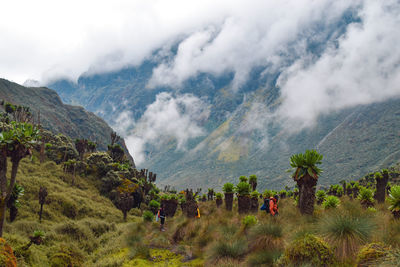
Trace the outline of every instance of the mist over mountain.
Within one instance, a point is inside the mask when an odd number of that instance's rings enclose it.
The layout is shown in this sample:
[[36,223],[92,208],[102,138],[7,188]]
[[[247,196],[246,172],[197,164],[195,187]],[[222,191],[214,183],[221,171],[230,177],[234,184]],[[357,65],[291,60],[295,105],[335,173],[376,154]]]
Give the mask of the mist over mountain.
[[[152,169],[158,173],[160,183],[168,183],[179,187],[218,185],[239,175],[253,173],[258,174],[262,186],[280,188],[282,183],[292,184],[286,172],[290,155],[311,148],[318,148],[325,156],[325,171],[321,178],[322,184],[338,181],[386,166],[398,158],[398,113],[397,102],[400,95],[400,50],[397,45],[400,41],[400,6],[398,1],[313,1],[307,0],[282,2],[278,1],[208,1],[192,4],[177,0],[166,3],[119,2],[113,9],[104,2],[98,2],[98,11],[89,23],[83,15],[89,6],[84,3],[76,13],[76,21],[67,24],[56,22],[57,27],[66,31],[54,31],[50,42],[38,45],[40,53],[27,53],[24,48],[18,51],[29,78],[56,90],[64,101],[71,104],[79,104],[102,117],[123,136],[138,166]],[[4,45],[12,56],[13,47],[32,46],[38,38],[24,38],[24,45],[8,33]],[[20,78],[8,55],[4,55],[5,62],[11,63],[0,70],[16,79]],[[23,27],[15,27],[16,34],[23,33]],[[39,20],[25,27],[38,26]],[[39,61],[38,57],[49,59]]]

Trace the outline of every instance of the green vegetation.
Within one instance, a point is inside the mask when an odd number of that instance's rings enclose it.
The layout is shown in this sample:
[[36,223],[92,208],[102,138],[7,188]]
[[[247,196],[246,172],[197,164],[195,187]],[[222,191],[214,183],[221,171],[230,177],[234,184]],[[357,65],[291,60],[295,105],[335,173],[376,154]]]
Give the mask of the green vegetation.
[[397,220],[398,219],[400,218],[400,185],[396,185],[391,187],[390,192],[388,199],[389,205],[390,203],[389,209]]
[[357,198],[361,203],[364,208],[372,207],[374,205],[373,192],[371,189],[365,187],[361,187],[358,195]]
[[299,189],[299,193],[298,206],[301,213],[304,214],[312,215],[314,211],[315,194],[316,186],[318,178],[322,171],[317,165],[321,164],[323,156],[314,150],[306,150],[305,154],[295,154],[290,157],[290,165],[294,171],[292,177],[297,184]]
[[325,191],[323,190],[319,190],[316,192],[316,196],[317,204],[321,205],[325,200],[327,196]]
[[338,207],[340,203],[340,199],[338,197],[334,196],[327,196],[325,200],[323,201],[322,205],[324,208],[325,209],[329,209],[336,208]]
[[223,186],[223,192],[226,193],[232,193],[234,192],[234,188],[235,188],[233,184],[231,183],[225,183]]
[[[269,266],[311,265],[316,266],[351,266],[355,264],[365,264],[373,261],[389,265],[399,259],[400,228],[397,221],[392,219],[388,209],[395,215],[398,210],[398,186],[392,185],[387,203],[378,204],[372,211],[373,191],[378,192],[378,182],[393,172],[382,170],[382,177],[369,175],[359,182],[365,186],[358,187],[356,183],[351,183],[351,195],[358,195],[358,200],[353,200],[343,193],[343,187],[348,188],[346,183],[330,187],[326,198],[326,191],[314,192],[320,170],[315,165],[320,163],[322,156],[313,150],[291,157],[291,166],[295,169],[293,178],[298,184],[300,191],[288,192],[282,189],[278,194],[287,196],[279,201],[280,215],[273,217],[259,210],[259,194],[255,189],[253,175],[248,180],[241,177],[236,187],[229,183],[224,185],[226,209],[216,208],[222,204],[222,195],[210,188],[198,204],[201,189],[184,191],[176,195],[176,191],[168,189],[161,192],[155,185],[156,175],[146,170],[137,171],[122,153],[122,149],[113,150],[119,137],[115,133],[111,133],[111,144],[107,152],[95,152],[83,138],[72,142],[70,138],[42,131],[44,138],[38,138],[34,128],[26,124],[2,124],[4,128],[1,143],[3,166],[12,165],[11,171],[2,166],[4,177],[18,178],[18,183],[5,183],[9,198],[7,204],[10,214],[4,223],[4,238],[12,246],[8,249],[0,238],[0,264],[10,260],[12,253],[5,254],[13,248],[18,266],[200,266],[208,265]],[[166,210],[166,230],[161,232],[158,223],[154,223],[154,215],[160,207],[160,201]],[[313,213],[309,212],[310,207],[301,208],[305,203],[303,199],[311,193],[313,197],[323,201],[321,206],[312,205]],[[36,138],[50,144],[45,147],[47,157],[44,161],[38,160],[40,153]],[[264,195],[273,196],[277,191],[266,190]],[[198,207],[202,216],[195,216]],[[237,199],[233,199],[234,190],[237,194]]]
[[239,195],[243,196],[248,195],[250,195],[251,190],[250,185],[249,183],[245,182],[242,182],[238,183],[236,187],[236,191]]

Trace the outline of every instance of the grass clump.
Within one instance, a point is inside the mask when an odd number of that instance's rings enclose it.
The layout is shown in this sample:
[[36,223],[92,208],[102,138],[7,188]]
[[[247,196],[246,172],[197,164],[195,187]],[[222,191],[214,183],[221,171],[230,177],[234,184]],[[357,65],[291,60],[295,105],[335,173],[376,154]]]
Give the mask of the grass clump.
[[222,259],[226,258],[235,259],[240,259],[246,254],[247,250],[247,243],[244,239],[241,239],[237,240],[231,240],[231,242],[227,242],[226,240],[220,240],[215,243],[211,248],[209,255],[210,260],[215,261],[215,262]]
[[274,224],[261,224],[257,225],[251,229],[250,234],[250,246],[251,250],[261,250],[259,249],[267,250],[271,250],[275,249],[279,250],[283,249],[283,231],[281,226],[277,224],[273,223]]
[[154,214],[150,211],[144,211],[143,213],[143,217],[142,215],[144,221],[150,222],[153,221],[154,217]]
[[375,229],[375,225],[370,217],[362,216],[356,216],[344,214],[334,214],[336,215],[328,216],[322,220],[321,220],[319,228],[321,232],[328,242],[334,246],[335,246],[335,252],[337,257],[342,260],[353,257],[358,250],[359,246],[367,242],[370,238]]

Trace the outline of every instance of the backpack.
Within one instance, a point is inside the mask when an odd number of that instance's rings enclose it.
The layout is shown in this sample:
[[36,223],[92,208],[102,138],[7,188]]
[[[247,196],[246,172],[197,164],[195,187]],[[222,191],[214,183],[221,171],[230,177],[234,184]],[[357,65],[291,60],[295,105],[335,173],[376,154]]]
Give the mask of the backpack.
[[270,213],[270,199],[265,199],[264,201],[265,209],[266,213]]

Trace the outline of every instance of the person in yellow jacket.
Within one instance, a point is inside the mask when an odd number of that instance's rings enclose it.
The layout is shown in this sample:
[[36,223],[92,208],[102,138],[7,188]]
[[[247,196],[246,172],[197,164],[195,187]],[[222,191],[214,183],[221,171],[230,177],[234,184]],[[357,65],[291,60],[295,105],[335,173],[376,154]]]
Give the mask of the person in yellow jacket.
[[196,216],[194,217],[199,218],[200,218],[200,213],[199,208],[197,208]]

